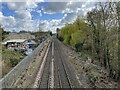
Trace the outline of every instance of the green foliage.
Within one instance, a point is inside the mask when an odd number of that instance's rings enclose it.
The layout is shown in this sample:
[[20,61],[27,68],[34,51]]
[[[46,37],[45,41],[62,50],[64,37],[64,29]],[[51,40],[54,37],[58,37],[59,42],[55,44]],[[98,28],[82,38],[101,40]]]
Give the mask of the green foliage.
[[64,43],[66,44],[70,44],[71,36],[72,35],[67,34],[69,35],[65,34],[67,35],[64,35]]
[[72,46],[76,47],[74,46],[82,41],[79,40],[81,39],[80,32],[81,31],[78,31],[74,33],[71,35],[71,41],[70,41]]
[[59,38],[64,40],[62,41],[66,44],[68,44],[76,48],[76,51],[80,51],[82,46],[83,46],[84,41],[86,38],[88,31],[88,27],[86,23],[82,20],[78,18],[77,18],[75,22],[71,24],[67,24],[66,26],[61,29]]
[[24,55],[22,53],[15,51],[7,49],[6,49],[2,51],[2,61],[3,59],[5,63],[9,63],[9,65],[13,67],[19,63],[22,59]]
[[4,31],[3,28],[0,27],[0,41],[4,40],[9,33],[9,32]]
[[[66,44],[68,44],[75,48],[77,52],[83,52],[86,54],[90,57],[92,61],[90,62],[101,65],[103,67],[108,70],[110,74],[113,78],[120,79],[120,45],[120,16],[120,5],[119,5],[120,3],[111,3],[107,2],[105,3],[100,3],[96,4],[96,8],[87,13],[86,18],[86,22],[88,23],[85,23],[85,21],[79,18],[76,19],[72,24],[68,24],[59,31],[59,35],[58,36],[64,40],[62,41]],[[112,20],[112,25],[111,23]],[[93,81],[94,83],[94,80]]]

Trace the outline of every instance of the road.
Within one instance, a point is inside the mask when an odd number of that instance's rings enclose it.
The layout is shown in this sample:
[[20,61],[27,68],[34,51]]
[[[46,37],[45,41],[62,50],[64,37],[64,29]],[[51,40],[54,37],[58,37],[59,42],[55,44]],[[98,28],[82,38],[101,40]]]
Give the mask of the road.
[[52,88],[68,88],[72,90],[74,88],[80,88],[80,86],[77,79],[76,80],[76,76],[72,68],[72,66],[71,68],[68,62],[69,61],[68,59],[68,55],[67,57],[64,51],[62,51],[62,47],[61,43],[62,44],[58,39],[54,37],[51,42],[48,48],[48,51],[46,57],[43,62],[44,62],[43,64],[44,66],[41,71],[40,73],[41,73],[38,87],[41,88],[49,88],[47,89]]

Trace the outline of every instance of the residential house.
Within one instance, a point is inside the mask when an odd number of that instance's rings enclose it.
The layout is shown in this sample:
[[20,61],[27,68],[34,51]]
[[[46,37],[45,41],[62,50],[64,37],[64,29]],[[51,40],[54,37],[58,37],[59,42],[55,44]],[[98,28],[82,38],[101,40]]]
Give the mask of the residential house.
[[25,49],[26,48],[24,43],[24,46],[23,44],[25,41],[26,43],[28,39],[28,41],[32,40],[32,43],[34,38],[35,40],[35,36],[30,34],[31,33],[10,33],[7,38],[5,38],[2,44],[4,44],[7,48],[11,49],[20,48],[18,49],[22,48]]

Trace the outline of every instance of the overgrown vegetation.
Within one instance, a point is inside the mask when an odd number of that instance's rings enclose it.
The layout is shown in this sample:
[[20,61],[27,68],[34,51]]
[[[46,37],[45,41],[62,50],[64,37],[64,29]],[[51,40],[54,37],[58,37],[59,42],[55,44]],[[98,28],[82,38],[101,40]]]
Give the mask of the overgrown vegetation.
[[74,23],[65,25],[65,27],[64,27],[60,30],[57,29],[58,33],[58,38],[66,44],[70,45],[75,48],[77,52],[86,52],[88,56],[90,56],[92,60],[91,62],[94,63],[98,64],[105,68],[105,69],[109,71],[109,76],[117,80],[120,79],[120,40],[120,2],[115,3],[111,2],[105,2],[103,3],[97,3],[95,7],[96,8],[89,12],[88,11],[86,18],[84,19],[82,19],[78,17]]
[[2,75],[4,76],[6,74],[15,66],[23,59],[25,55],[24,55],[21,53],[17,51],[6,49],[2,49]]
[[9,33],[9,32],[4,31],[2,27],[0,25],[0,42],[4,40],[7,36]]
[[[2,77],[6,74],[15,66],[26,56],[22,53],[17,51],[6,49],[5,46],[4,46],[1,44],[4,39],[6,38],[9,33],[9,32],[4,31],[3,27],[2,29],[0,25],[0,53],[1,57],[0,60],[1,58],[0,62],[0,66],[2,69]],[[1,72],[0,74],[1,76]]]

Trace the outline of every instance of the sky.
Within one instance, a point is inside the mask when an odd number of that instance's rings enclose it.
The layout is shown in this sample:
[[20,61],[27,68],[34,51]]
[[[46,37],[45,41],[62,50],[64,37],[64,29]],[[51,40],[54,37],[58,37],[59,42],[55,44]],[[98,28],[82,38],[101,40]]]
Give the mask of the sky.
[[73,2],[73,0],[69,0],[65,2],[49,2],[45,0],[46,1],[40,0],[38,0],[36,3],[36,0],[23,0],[25,1],[17,2],[0,2],[1,9],[0,10],[0,24],[4,29],[6,31],[14,31],[18,32],[22,30],[29,31],[38,31],[40,29],[44,31],[48,31],[49,30],[53,32],[54,33],[56,32],[56,28],[60,28],[64,26],[66,23],[70,23],[74,22],[74,21],[77,17],[78,16],[85,16],[87,12],[93,9],[94,7],[95,2],[92,2],[95,0],[92,0],[88,2]]

